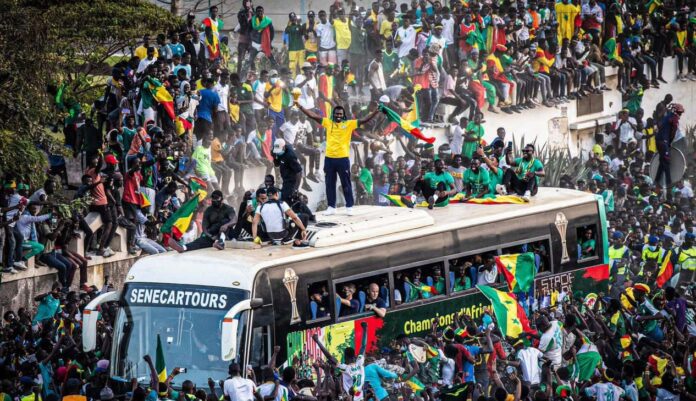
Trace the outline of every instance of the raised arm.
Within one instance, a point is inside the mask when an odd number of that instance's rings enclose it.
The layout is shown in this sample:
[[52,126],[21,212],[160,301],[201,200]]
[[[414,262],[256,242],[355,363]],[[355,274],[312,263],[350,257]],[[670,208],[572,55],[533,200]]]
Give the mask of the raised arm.
[[368,326],[367,322],[364,321],[360,323],[363,331],[362,334],[360,349],[358,354],[360,355],[364,355],[366,349],[367,343],[367,339],[368,335],[367,330]]
[[313,334],[312,338],[329,362],[334,365],[338,365],[338,361],[334,358],[326,348],[321,342],[317,334]]
[[306,109],[300,105],[298,101],[293,102],[297,108],[302,112],[309,118],[313,120],[319,124],[321,124],[323,118],[312,111]]
[[375,117],[380,110],[379,107],[368,114],[367,116],[362,119],[358,119],[358,125],[361,126],[365,124]]

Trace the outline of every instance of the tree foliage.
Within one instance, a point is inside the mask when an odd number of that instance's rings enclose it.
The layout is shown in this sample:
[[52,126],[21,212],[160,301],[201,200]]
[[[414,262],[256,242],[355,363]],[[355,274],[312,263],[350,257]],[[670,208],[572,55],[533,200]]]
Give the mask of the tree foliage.
[[[46,127],[58,125],[64,117],[63,112],[55,109],[55,88],[66,83],[65,97],[87,106],[100,96],[106,77],[110,72],[106,62],[110,57],[119,55],[130,56],[138,41],[145,33],[154,34],[175,29],[181,21],[162,8],[142,0],[0,0],[1,15],[0,22],[0,82],[0,127],[5,131],[12,132],[23,144],[40,145],[46,149],[54,149],[57,143]],[[26,166],[26,160],[12,158],[20,156],[2,152],[0,156],[9,160],[0,160],[0,168],[5,171],[5,166],[15,167],[14,172],[21,177],[28,177],[37,166]]]

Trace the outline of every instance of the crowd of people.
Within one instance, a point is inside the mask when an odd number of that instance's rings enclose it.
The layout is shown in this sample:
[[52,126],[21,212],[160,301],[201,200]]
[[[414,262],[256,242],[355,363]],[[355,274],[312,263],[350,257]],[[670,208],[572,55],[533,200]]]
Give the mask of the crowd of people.
[[[284,29],[247,0],[238,13],[236,57],[216,6],[202,22],[191,13],[179,31],[158,35],[154,44],[147,34],[131,56],[115,65],[104,93],[86,113],[71,114],[64,123],[65,144],[84,169],[80,185],[68,185],[66,155],[49,154],[50,177],[37,189],[11,172],[4,172],[0,205],[0,251],[4,276],[28,269],[27,261],[57,269],[58,279],[49,293],[36,296],[37,307],[5,312],[0,330],[0,393],[5,401],[114,400],[108,357],[117,304],[102,305],[99,329],[102,348],[93,353],[81,352],[81,311],[94,296],[108,289],[87,286],[87,264],[95,257],[110,258],[118,227],[125,229],[128,252],[134,255],[222,247],[230,239],[306,247],[306,226],[316,218],[306,196],[324,181],[328,216],[344,205],[350,215],[354,204],[444,207],[455,195],[459,201],[513,194],[530,201],[547,172],[533,145],[525,145],[517,156],[504,127],[498,128],[494,140],[484,144],[484,112],[519,113],[526,109],[557,104],[606,89],[605,68],[619,67],[618,88],[629,100],[614,122],[596,128],[594,148],[580,176],[564,174],[559,185],[603,196],[609,224],[611,288],[590,305],[570,295],[529,309],[533,332],[516,339],[505,338],[490,310],[481,318],[459,315],[454,326],[435,327],[421,338],[400,336],[389,346],[366,355],[364,339],[358,350],[348,347],[340,361],[326,351],[325,359],[310,367],[296,360],[279,370],[273,357],[267,366],[242,367],[232,363],[226,381],[210,380],[206,390],[176,379],[179,369],[161,383],[155,371],[149,387],[134,381],[126,398],[134,400],[335,400],[528,400],[667,401],[696,399],[696,293],[690,283],[696,270],[696,237],[691,167],[683,179],[670,176],[670,146],[685,136],[678,120],[685,109],[668,95],[647,118],[640,101],[643,91],[660,85],[664,57],[677,57],[680,80],[696,80],[696,50],[692,37],[694,21],[684,1],[611,2],[607,1],[451,2],[373,3],[369,10],[354,3],[336,3],[305,18],[292,12]],[[365,308],[381,318],[390,313],[379,282],[345,283],[339,299],[346,314],[356,313],[356,291],[366,293]],[[490,254],[461,262],[456,291],[502,281]],[[422,143],[388,119],[387,108],[412,121],[451,123],[446,143]],[[413,302],[428,295],[418,289],[424,276],[443,286],[440,267],[401,276],[403,292],[393,302]],[[193,222],[185,233],[162,232],[170,218],[201,193],[203,187],[210,195],[192,210]],[[245,170],[264,167],[264,182],[245,188]],[[667,258],[674,266],[674,276],[657,287],[657,273]],[[579,254],[594,252],[596,233],[587,228]],[[660,167],[656,178],[648,174],[654,154]],[[276,30],[282,33],[285,52],[277,52]],[[97,215],[102,224],[96,232],[90,228]],[[321,304],[319,288],[310,297]]]

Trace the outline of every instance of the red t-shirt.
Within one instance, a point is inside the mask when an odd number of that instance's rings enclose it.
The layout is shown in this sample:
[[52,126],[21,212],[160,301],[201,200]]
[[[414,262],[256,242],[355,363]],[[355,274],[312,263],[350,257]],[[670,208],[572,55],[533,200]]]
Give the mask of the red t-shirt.
[[140,204],[139,187],[143,177],[140,171],[137,171],[133,173],[126,173],[124,179],[124,190],[122,199],[125,202],[138,205]]
[[85,171],[86,175],[90,176],[92,179],[94,184],[99,184],[92,188],[91,193],[92,199],[93,197],[92,205],[99,206],[103,206],[108,204],[108,202],[105,191],[104,185],[102,181],[101,175],[94,168],[90,168]]

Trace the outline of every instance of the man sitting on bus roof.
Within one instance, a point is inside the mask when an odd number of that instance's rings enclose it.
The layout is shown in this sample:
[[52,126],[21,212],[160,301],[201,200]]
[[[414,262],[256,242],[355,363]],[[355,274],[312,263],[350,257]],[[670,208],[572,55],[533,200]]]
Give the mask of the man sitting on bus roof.
[[529,201],[531,196],[535,195],[538,189],[539,177],[545,177],[544,168],[542,162],[534,157],[535,147],[531,144],[527,144],[523,150],[523,157],[513,158],[511,145],[506,150],[506,161],[510,168],[504,173],[503,182],[507,193],[513,193],[522,197],[524,200]]
[[[283,201],[279,200],[279,192],[277,188],[272,187],[267,190],[268,201],[258,206],[257,206],[252,224],[252,235],[256,243],[260,245],[262,241],[271,241],[274,245],[287,244],[292,243],[294,248],[303,248],[308,246],[305,241],[307,236],[306,229],[306,221],[302,221],[300,217]],[[262,220],[266,232],[261,234],[266,238],[259,237],[259,224]],[[289,218],[294,224],[288,222]]]
[[217,241],[220,234],[224,233],[236,223],[236,214],[234,208],[224,203],[223,202],[223,193],[219,190],[214,190],[211,195],[211,205],[205,210],[202,221],[203,231],[202,235],[197,239],[185,245],[181,245],[171,237],[168,245],[173,249],[180,253],[188,251],[212,247]]

